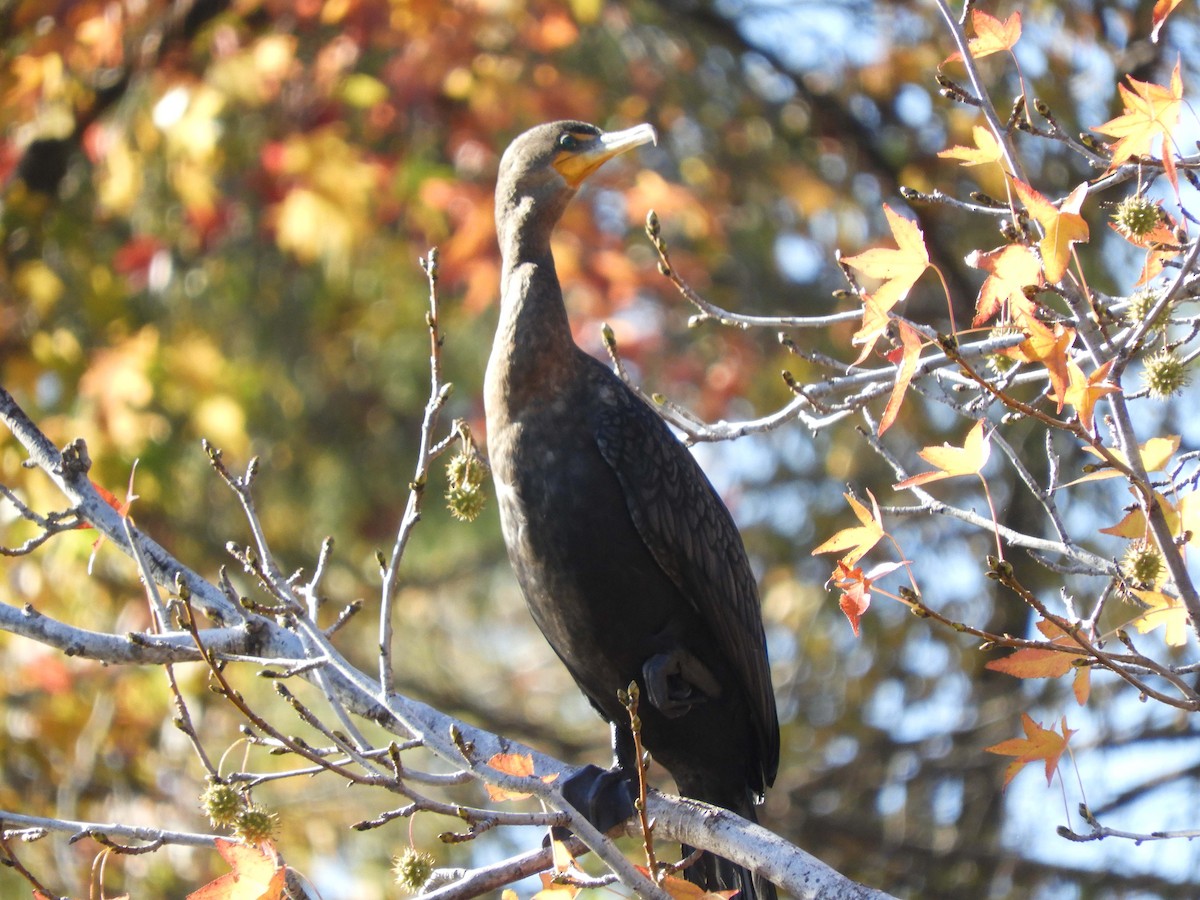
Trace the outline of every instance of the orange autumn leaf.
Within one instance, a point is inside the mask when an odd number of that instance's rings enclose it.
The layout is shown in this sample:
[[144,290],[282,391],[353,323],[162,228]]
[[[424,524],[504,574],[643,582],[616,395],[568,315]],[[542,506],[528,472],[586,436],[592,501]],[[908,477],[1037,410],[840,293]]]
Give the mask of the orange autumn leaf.
[[[533,777],[535,773],[532,756],[528,754],[498,753],[488,759],[487,765],[497,771],[510,775],[523,778]],[[491,801],[519,800],[528,798],[531,794],[527,792],[516,791],[488,784],[484,784]],[[543,782],[550,783],[557,779],[558,772],[540,777]]]
[[1129,77],[1129,87],[1118,85],[1124,105],[1124,113],[1091,130],[1119,139],[1112,147],[1112,168],[1128,160],[1150,155],[1153,142],[1160,137],[1161,157],[1165,165],[1171,156],[1170,145],[1174,130],[1178,126],[1182,104],[1182,85],[1180,64],[1177,60],[1168,87],[1146,82]]
[[1057,208],[1044,196],[1022,181],[1014,179],[1013,184],[1019,197],[1031,216],[1041,225],[1045,236],[1038,243],[1046,280],[1051,283],[1059,282],[1066,273],[1073,243],[1089,241],[1089,227],[1080,214],[1080,210],[1087,193],[1088,186],[1086,182],[1080,184],[1065,198]]
[[841,591],[842,595],[839,601],[839,607],[846,616],[856,637],[860,635],[860,620],[871,604],[871,589],[874,581],[894,571],[906,563],[902,562],[883,563],[864,573],[861,568],[850,566],[843,560],[839,560],[827,584]]
[[882,435],[895,421],[907,390],[916,371],[923,343],[922,335],[904,320],[898,320],[901,347],[887,355],[890,362],[896,362],[895,354],[899,354],[899,362],[896,379],[878,426],[877,434]]
[[214,842],[218,852],[231,868],[230,872],[223,875],[188,895],[187,900],[283,900],[286,883],[287,870],[269,843],[253,846],[217,837]]
[[874,248],[842,260],[844,264],[870,278],[881,280],[883,284],[865,297],[863,325],[853,338],[853,343],[864,345],[857,362],[866,358],[877,340],[886,330],[889,311],[899,302],[905,298],[915,283],[930,265],[930,261],[922,232],[916,223],[903,217],[884,204],[883,209],[898,248]]
[[980,419],[966,435],[962,448],[943,443],[942,447],[930,446],[918,451],[918,455],[937,469],[912,476],[894,485],[895,489],[904,489],[947,478],[965,475],[976,475],[981,472],[990,455],[990,442],[984,435],[985,420]]
[[1056,678],[1068,673],[1072,667],[1073,654],[1038,648],[1022,648],[1003,658],[990,661],[984,665],[986,669],[1001,672],[1017,678],[1027,679]]
[[1024,318],[1036,316],[1036,304],[1026,295],[1026,288],[1037,288],[1042,283],[1042,266],[1036,255],[1029,247],[1013,244],[991,251],[974,251],[965,258],[968,265],[990,273],[981,288],[976,304],[976,314],[971,326],[978,327],[1002,312],[1007,312],[1007,321],[1022,325]]
[[1005,771],[1004,788],[1008,785],[1019,771],[1031,762],[1040,760],[1044,762],[1048,786],[1052,781],[1054,772],[1071,736],[1076,732],[1068,728],[1064,716],[1061,723],[1063,729],[1061,734],[1051,729],[1046,729],[1031,719],[1028,714],[1022,713],[1022,723],[1026,737],[1010,739],[986,748],[986,752],[1016,757]]
[[[984,11],[975,8],[971,13],[971,23],[975,36],[968,41],[968,52],[975,60],[997,53],[1011,50],[1021,35],[1021,12],[1015,12],[1002,22]],[[943,62],[943,65],[962,59],[961,53],[956,51]]]
[[1079,365],[1068,359],[1067,366],[1069,382],[1063,394],[1056,396],[1060,410],[1064,403],[1075,408],[1080,423],[1091,434],[1095,435],[1094,418],[1094,408],[1097,401],[1108,394],[1120,391],[1118,386],[1106,381],[1109,372],[1115,360],[1110,360],[1099,367],[1089,376],[1085,376]]
[[1189,632],[1189,617],[1182,601],[1157,590],[1136,590],[1132,591],[1147,608],[1145,612],[1132,622],[1139,633],[1147,633],[1160,627],[1164,628],[1163,636],[1166,645],[1174,647],[1186,645]]
[[[702,887],[675,876],[666,875],[659,884],[667,894],[676,900],[729,900],[738,894],[738,889],[711,891],[707,891]],[[635,866],[641,873],[649,878],[649,872],[644,866]]]
[[871,511],[867,509],[853,494],[847,493],[843,494],[861,525],[841,530],[812,551],[811,555],[849,550],[840,560],[848,566],[853,566],[885,536],[877,501],[868,489],[868,495],[871,501]]
[[[1033,647],[1018,649],[1006,657],[989,661],[984,667],[990,670],[997,671],[1022,679],[1055,678],[1070,672],[1079,657],[1074,654],[1051,649]],[[1079,642],[1052,621],[1042,620],[1035,626],[1053,644],[1079,648]],[[1076,690],[1078,698],[1080,685],[1078,676],[1082,672],[1085,677],[1090,670],[1086,667],[1077,668]]]
[[1150,39],[1152,43],[1157,43],[1160,31],[1167,18],[1171,13],[1179,4],[1182,0],[1157,0],[1153,9],[1152,16],[1152,29],[1150,33]]
[[[1045,366],[1053,393],[1057,397],[1063,397],[1069,384],[1069,377],[1067,353],[1074,340],[1076,331],[1057,322],[1052,328],[1030,317],[1022,320],[1020,327],[1030,335],[1025,341],[1015,347],[1000,352],[1004,355],[1025,362],[1038,362]],[[1061,402],[1058,411],[1062,408]]]

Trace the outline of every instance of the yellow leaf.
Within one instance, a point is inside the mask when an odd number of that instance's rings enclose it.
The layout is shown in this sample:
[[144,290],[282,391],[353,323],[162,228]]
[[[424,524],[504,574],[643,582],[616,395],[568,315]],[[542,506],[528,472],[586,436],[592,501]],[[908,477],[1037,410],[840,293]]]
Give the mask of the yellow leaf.
[[844,496],[862,525],[841,530],[812,551],[812,555],[849,550],[842,558],[842,562],[851,567],[875,546],[885,534],[876,500],[869,490],[872,507],[870,511],[852,494],[845,492]]
[[940,447],[929,446],[919,451],[918,455],[936,467],[936,471],[923,473],[907,478],[893,486],[897,489],[905,489],[938,480],[963,475],[979,474],[988,460],[990,453],[990,442],[984,436],[985,420],[979,420],[968,433],[961,448],[946,444]]
[[1123,114],[1091,130],[1118,138],[1112,149],[1112,169],[1125,161],[1150,154],[1154,140],[1161,137],[1161,157],[1165,162],[1170,156],[1170,146],[1174,129],[1178,126],[1182,103],[1182,86],[1180,64],[1177,60],[1168,88],[1129,77],[1130,87],[1118,85],[1124,104]]
[[1079,184],[1056,208],[1048,199],[1020,180],[1014,179],[1013,184],[1018,195],[1030,214],[1041,226],[1045,235],[1039,243],[1046,280],[1052,283],[1060,281],[1066,273],[1073,243],[1089,241],[1089,230],[1087,224],[1079,213],[1088,188],[1087,182]]
[[[1146,519],[1139,505],[1125,515],[1119,522],[1107,528],[1100,529],[1101,533],[1133,540],[1143,540],[1148,538]],[[1156,492],[1155,497],[1159,504],[1170,531],[1172,535],[1179,535],[1180,513],[1177,507],[1161,494]]]
[[[1180,435],[1151,438],[1138,447],[1143,466],[1147,472],[1162,471],[1180,445]],[[1122,476],[1120,472],[1111,468],[1106,468],[1089,473],[1062,486],[1067,487],[1082,483]],[[1108,452],[1126,466],[1129,462],[1118,448],[1108,448]],[[1083,450],[1101,459],[1105,458],[1096,448],[1084,445]]]
[[1148,607],[1147,611],[1132,622],[1140,633],[1145,633],[1164,626],[1164,639],[1167,645],[1174,647],[1183,646],[1187,642],[1189,631],[1189,619],[1182,601],[1155,590],[1146,591],[1134,589],[1133,593]]
[[1056,396],[1060,409],[1064,402],[1075,408],[1080,422],[1090,434],[1094,434],[1094,408],[1097,401],[1108,394],[1120,391],[1118,386],[1105,381],[1114,361],[1110,360],[1097,369],[1089,376],[1085,376],[1081,368],[1071,360],[1067,362],[1069,382],[1063,394]]
[[960,160],[960,165],[968,167],[992,164],[997,164],[1003,168],[1003,155],[1001,146],[989,128],[977,124],[973,129],[974,147],[958,145],[939,152],[938,157],[943,158]]
[[886,330],[888,313],[895,304],[903,300],[930,263],[922,232],[916,223],[902,217],[885,203],[883,209],[898,248],[873,248],[851,257],[844,258],[841,262],[866,276],[883,282],[876,290],[868,294],[864,302],[864,324],[852,339],[854,343],[863,345],[858,361],[865,359],[878,339]]

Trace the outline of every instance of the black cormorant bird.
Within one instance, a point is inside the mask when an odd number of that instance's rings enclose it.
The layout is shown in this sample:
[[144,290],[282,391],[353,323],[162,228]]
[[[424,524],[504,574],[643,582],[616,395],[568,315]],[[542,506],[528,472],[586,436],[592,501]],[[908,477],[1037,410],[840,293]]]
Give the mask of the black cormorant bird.
[[[571,795],[589,816],[609,827],[631,814],[628,780],[637,767],[627,714],[616,693],[636,680],[641,692],[642,737],[645,748],[673,777],[681,794],[755,818],[754,805],[775,778],[779,757],[779,733],[757,590],[738,529],[699,465],[658,415],[603,364],[579,349],[573,341],[550,247],[551,232],[582,182],[609,158],[656,138],[649,124],[609,134],[586,122],[560,121],[535,127],[514,140],[501,159],[496,194],[496,224],[503,258],[500,319],[486,373],[485,400],[489,454],[508,554],[536,623],[592,704],[612,724],[618,768],[612,773],[592,768]],[[775,897],[771,883],[708,853],[684,874],[709,889],[740,889],[742,900]]]

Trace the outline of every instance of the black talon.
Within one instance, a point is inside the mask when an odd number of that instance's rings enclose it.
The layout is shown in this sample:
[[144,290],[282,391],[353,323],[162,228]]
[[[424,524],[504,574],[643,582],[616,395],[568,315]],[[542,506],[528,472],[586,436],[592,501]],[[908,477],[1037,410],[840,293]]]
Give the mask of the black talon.
[[604,833],[633,816],[635,811],[634,805],[635,789],[632,779],[627,771],[621,768],[603,769],[595,765],[587,765],[563,781],[561,789],[563,797],[595,827]]

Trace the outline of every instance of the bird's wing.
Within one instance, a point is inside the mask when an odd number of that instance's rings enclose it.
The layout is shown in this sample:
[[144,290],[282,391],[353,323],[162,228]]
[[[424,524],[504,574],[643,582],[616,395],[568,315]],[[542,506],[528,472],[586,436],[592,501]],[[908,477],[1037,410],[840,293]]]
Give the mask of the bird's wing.
[[[778,765],[779,743],[778,721],[766,653],[757,588],[738,529],[701,468],[660,417],[623,384],[614,378],[594,422],[599,450],[619,479],[633,523],[653,557],[709,626],[742,679],[760,741],[763,771],[767,784],[772,783]],[[609,381],[613,374],[597,363]]]

